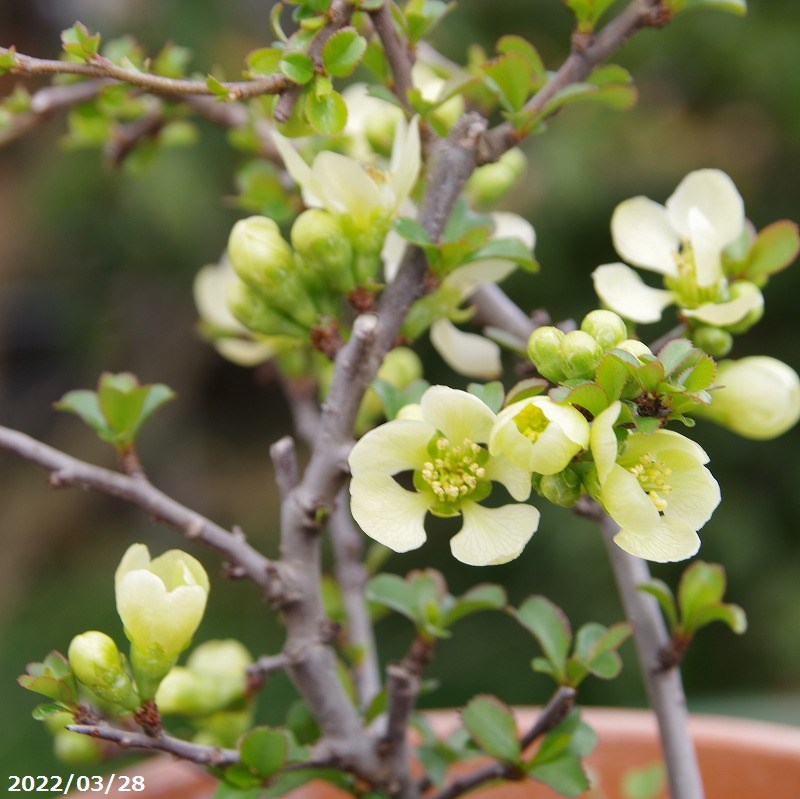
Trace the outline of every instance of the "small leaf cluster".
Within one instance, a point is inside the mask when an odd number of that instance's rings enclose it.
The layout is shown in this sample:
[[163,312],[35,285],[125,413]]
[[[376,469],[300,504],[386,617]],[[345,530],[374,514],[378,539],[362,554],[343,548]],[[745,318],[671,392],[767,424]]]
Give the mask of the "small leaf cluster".
[[56,409],[76,414],[105,442],[112,444],[121,454],[131,449],[142,425],[154,412],[176,396],[170,388],[162,384],[140,385],[136,376],[130,373],[102,373],[96,390],[76,390],[69,392],[55,405]]
[[482,695],[471,700],[462,712],[462,723],[479,749],[505,766],[507,779],[521,779],[528,777],[546,784],[565,797],[577,797],[589,788],[589,783],[581,762],[593,749],[596,744],[596,734],[581,720],[577,710],[573,710],[566,718],[545,735],[533,755],[523,752],[514,717],[509,708],[494,696]]
[[622,662],[617,650],[633,632],[628,623],[618,623],[609,627],[593,622],[583,625],[573,637],[570,622],[561,609],[545,597],[536,595],[527,599],[511,613],[517,621],[534,636],[543,653],[543,657],[536,657],[531,663],[533,670],[550,675],[559,685],[577,687],[590,674],[603,679],[613,679],[621,672]]

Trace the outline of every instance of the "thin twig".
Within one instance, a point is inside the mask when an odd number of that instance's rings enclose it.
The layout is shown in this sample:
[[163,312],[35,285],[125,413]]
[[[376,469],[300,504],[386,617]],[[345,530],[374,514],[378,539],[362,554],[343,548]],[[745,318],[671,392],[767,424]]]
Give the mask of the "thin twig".
[[243,537],[225,529],[166,495],[142,477],[126,475],[93,465],[73,457],[22,433],[0,426],[0,448],[50,471],[50,484],[54,487],[77,486],[118,498],[137,506],[154,518],[174,528],[190,539],[202,542],[223,555],[226,560],[236,565],[272,599],[281,592],[278,566],[250,546]]
[[688,329],[688,325],[682,322],[665,333],[660,337],[648,345],[650,349],[653,353],[656,353],[668,343],[673,340],[681,337]]
[[[626,8],[596,34],[589,36],[574,35],[571,53],[559,69],[537,93],[524,106],[524,112],[541,112],[552,98],[561,90],[586,78],[595,67],[604,62],[634,34],[644,27],[662,27],[670,21],[671,15],[662,0],[634,0]],[[520,138],[511,122],[504,122],[487,132],[481,143],[480,162],[485,163],[495,161],[507,150],[519,143]]]
[[414,86],[411,71],[413,63],[408,46],[403,43],[397,31],[390,9],[390,0],[384,0],[380,8],[370,13],[374,28],[381,42],[388,63],[392,73],[394,84],[392,88],[395,94],[407,110],[411,110],[407,92]]
[[205,766],[226,767],[239,762],[239,754],[237,750],[220,748],[196,744],[166,735],[154,738],[143,733],[139,733],[104,725],[81,725],[76,724],[66,726],[69,731],[116,743],[121,749],[135,749],[165,752],[183,760]]

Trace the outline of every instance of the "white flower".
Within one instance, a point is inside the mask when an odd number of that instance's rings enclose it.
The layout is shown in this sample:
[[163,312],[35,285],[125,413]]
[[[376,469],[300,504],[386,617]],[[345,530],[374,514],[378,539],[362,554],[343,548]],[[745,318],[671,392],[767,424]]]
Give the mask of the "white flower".
[[[517,502],[522,503],[529,497],[531,489],[530,474],[501,456],[492,456],[485,447],[496,419],[495,414],[476,396],[443,386],[433,386],[426,391],[413,418],[395,419],[366,434],[353,448],[349,460],[352,476],[350,489],[352,514],[366,534],[395,551],[402,552],[417,548],[426,540],[424,522],[427,512],[443,517],[463,516],[463,527],[451,540],[451,551],[458,560],[471,565],[493,565],[507,562],[519,556],[538,525],[539,511],[527,504],[510,504],[494,509],[478,504],[492,491],[492,482],[502,483]],[[403,488],[394,476],[413,471],[413,491]]]
[[767,356],[752,356],[737,360],[720,361],[716,381],[718,385],[712,392],[712,405],[700,407],[698,414],[727,427],[743,437],[760,440],[772,439],[782,434],[795,425],[800,417],[800,380],[796,372],[785,363]]
[[[432,323],[430,330],[431,342],[444,360],[453,370],[466,376],[487,380],[498,377],[502,373],[501,351],[498,345],[481,335],[461,331],[444,315]],[[452,298],[452,304],[455,309],[469,298],[472,293],[482,285],[501,282],[517,268],[515,262],[508,259],[498,258],[488,258],[474,261],[457,268],[445,276],[438,290],[444,295]],[[491,215],[494,228],[491,238],[518,238],[531,252],[535,245],[536,238],[533,226],[520,216],[509,212],[496,212]],[[393,281],[401,262],[406,248],[406,242],[393,230],[387,236],[383,252],[386,281]]]
[[270,359],[280,352],[287,339],[279,336],[269,337],[256,337],[235,319],[229,309],[227,299],[230,286],[237,279],[236,274],[227,258],[223,257],[219,263],[206,265],[197,274],[193,287],[195,303],[202,322],[207,329],[216,349],[224,358],[242,366],[254,366]]
[[600,486],[599,499],[604,509],[621,528],[613,540],[626,552],[651,561],[664,562],[683,560],[695,554],[701,543],[696,531],[709,519],[720,500],[719,485],[703,464],[708,463],[708,456],[697,444],[673,431],[661,430],[648,434],[632,433],[624,441],[620,452],[614,428],[621,406],[618,400],[597,416],[591,427],[590,444]]
[[710,325],[721,326],[733,325],[763,306],[763,298],[758,290],[731,298],[721,264],[721,253],[743,233],[745,221],[743,201],[730,177],[720,170],[706,169],[693,172],[686,176],[664,206],[642,196],[623,201],[616,209],[610,222],[616,251],[629,263],[663,275],[667,289],[656,289],[646,285],[631,268],[619,262],[599,266],[593,273],[595,290],[604,303],[622,316],[637,322],[646,323],[658,321],[664,308],[673,303],[680,305],[682,315]]
[[577,409],[568,405],[561,405],[546,397],[537,396],[517,401],[500,412],[489,439],[489,453],[503,455],[513,463],[526,471],[544,475],[552,475],[564,470],[577,453],[588,447],[590,430],[588,421]]
[[274,139],[288,172],[302,189],[306,204],[311,207],[323,207],[331,213],[348,218],[355,227],[365,230],[375,224],[388,226],[390,220],[414,187],[421,167],[421,154],[418,121],[416,117],[408,124],[401,120],[396,129],[389,170],[385,173],[371,166],[365,167],[357,160],[341,154],[329,151],[319,152],[310,167],[286,138],[274,132]]

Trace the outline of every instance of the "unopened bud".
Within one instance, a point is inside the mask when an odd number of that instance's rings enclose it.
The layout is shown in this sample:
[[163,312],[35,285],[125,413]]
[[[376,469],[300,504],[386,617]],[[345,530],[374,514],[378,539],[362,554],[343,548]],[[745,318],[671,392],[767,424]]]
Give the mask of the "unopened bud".
[[717,358],[723,357],[729,353],[733,345],[733,336],[726,330],[720,328],[707,326],[699,326],[692,331],[691,337],[695,345],[713,357]]
[[90,631],[73,638],[68,653],[70,665],[77,679],[102,699],[131,711],[140,705],[140,700],[126,671],[119,651],[114,641],[104,633],[97,631]]
[[242,280],[253,285],[271,286],[285,279],[287,273],[294,268],[291,246],[282,237],[277,224],[271,218],[260,216],[254,216],[237,222],[232,229],[228,243],[228,254],[233,267]]
[[63,730],[56,733],[53,740],[53,749],[56,759],[62,763],[69,766],[90,765],[100,762],[103,758],[102,750],[97,741],[86,735],[67,730]]
[[237,278],[229,286],[227,296],[228,308],[235,318],[248,329],[254,332],[266,335],[283,335],[301,337],[306,336],[317,317],[317,312],[313,305],[310,309],[305,306],[311,304],[306,296],[306,302],[298,308],[298,314],[302,311],[304,318],[303,323],[289,317],[272,302],[273,298],[264,290],[246,283]]
[[328,211],[320,209],[308,209],[298,216],[293,225],[291,232],[292,245],[310,270],[318,274],[328,286],[340,292],[348,292],[354,285],[352,269],[353,249],[349,239],[345,236],[340,220]]
[[603,351],[611,349],[627,338],[627,328],[622,318],[615,313],[607,310],[594,310],[585,316],[580,326],[580,330],[590,335],[600,346]]
[[646,359],[652,359],[654,356],[650,349],[641,341],[633,339],[626,339],[616,344],[615,348],[625,351],[633,355],[639,360]]
[[581,489],[581,482],[578,476],[570,469],[566,469],[556,474],[542,476],[538,489],[539,493],[551,502],[557,505],[568,508],[574,506],[580,497]]
[[527,166],[527,160],[523,152],[518,148],[513,148],[505,153],[498,161],[480,167],[474,171],[467,184],[466,190],[474,204],[481,207],[491,206],[502,200],[524,176]]
[[[740,334],[746,332],[761,319],[764,313],[763,298],[762,301],[751,310],[739,321],[732,325],[728,325],[726,329],[733,334]],[[761,291],[753,282],[743,280],[734,282],[729,287],[731,301],[749,295],[756,295],[761,298]]]
[[561,347],[565,334],[557,328],[550,326],[544,326],[536,329],[529,338],[527,346],[528,354],[537,370],[542,376],[555,383],[562,382],[566,377],[563,366]]
[[564,362],[564,372],[569,379],[592,379],[599,361],[603,354],[603,350],[594,338],[581,330],[568,332],[564,338],[561,349]]

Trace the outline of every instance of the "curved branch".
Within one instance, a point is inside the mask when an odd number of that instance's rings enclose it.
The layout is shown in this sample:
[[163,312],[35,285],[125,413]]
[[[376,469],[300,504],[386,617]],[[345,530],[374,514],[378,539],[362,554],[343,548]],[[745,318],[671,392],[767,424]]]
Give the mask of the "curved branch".
[[411,71],[413,63],[407,47],[402,41],[397,31],[389,6],[391,0],[385,0],[379,9],[370,13],[375,30],[380,40],[394,79],[393,91],[401,102],[406,110],[410,112],[411,108],[408,98],[408,92],[413,86]]
[[190,539],[202,542],[221,554],[262,589],[268,598],[273,599],[281,590],[277,564],[262,555],[248,544],[241,533],[229,531],[166,495],[141,476],[130,476],[93,465],[73,457],[20,432],[0,426],[0,449],[40,466],[50,472],[50,484],[54,487],[78,486],[121,499],[140,508],[156,519],[174,528]]

